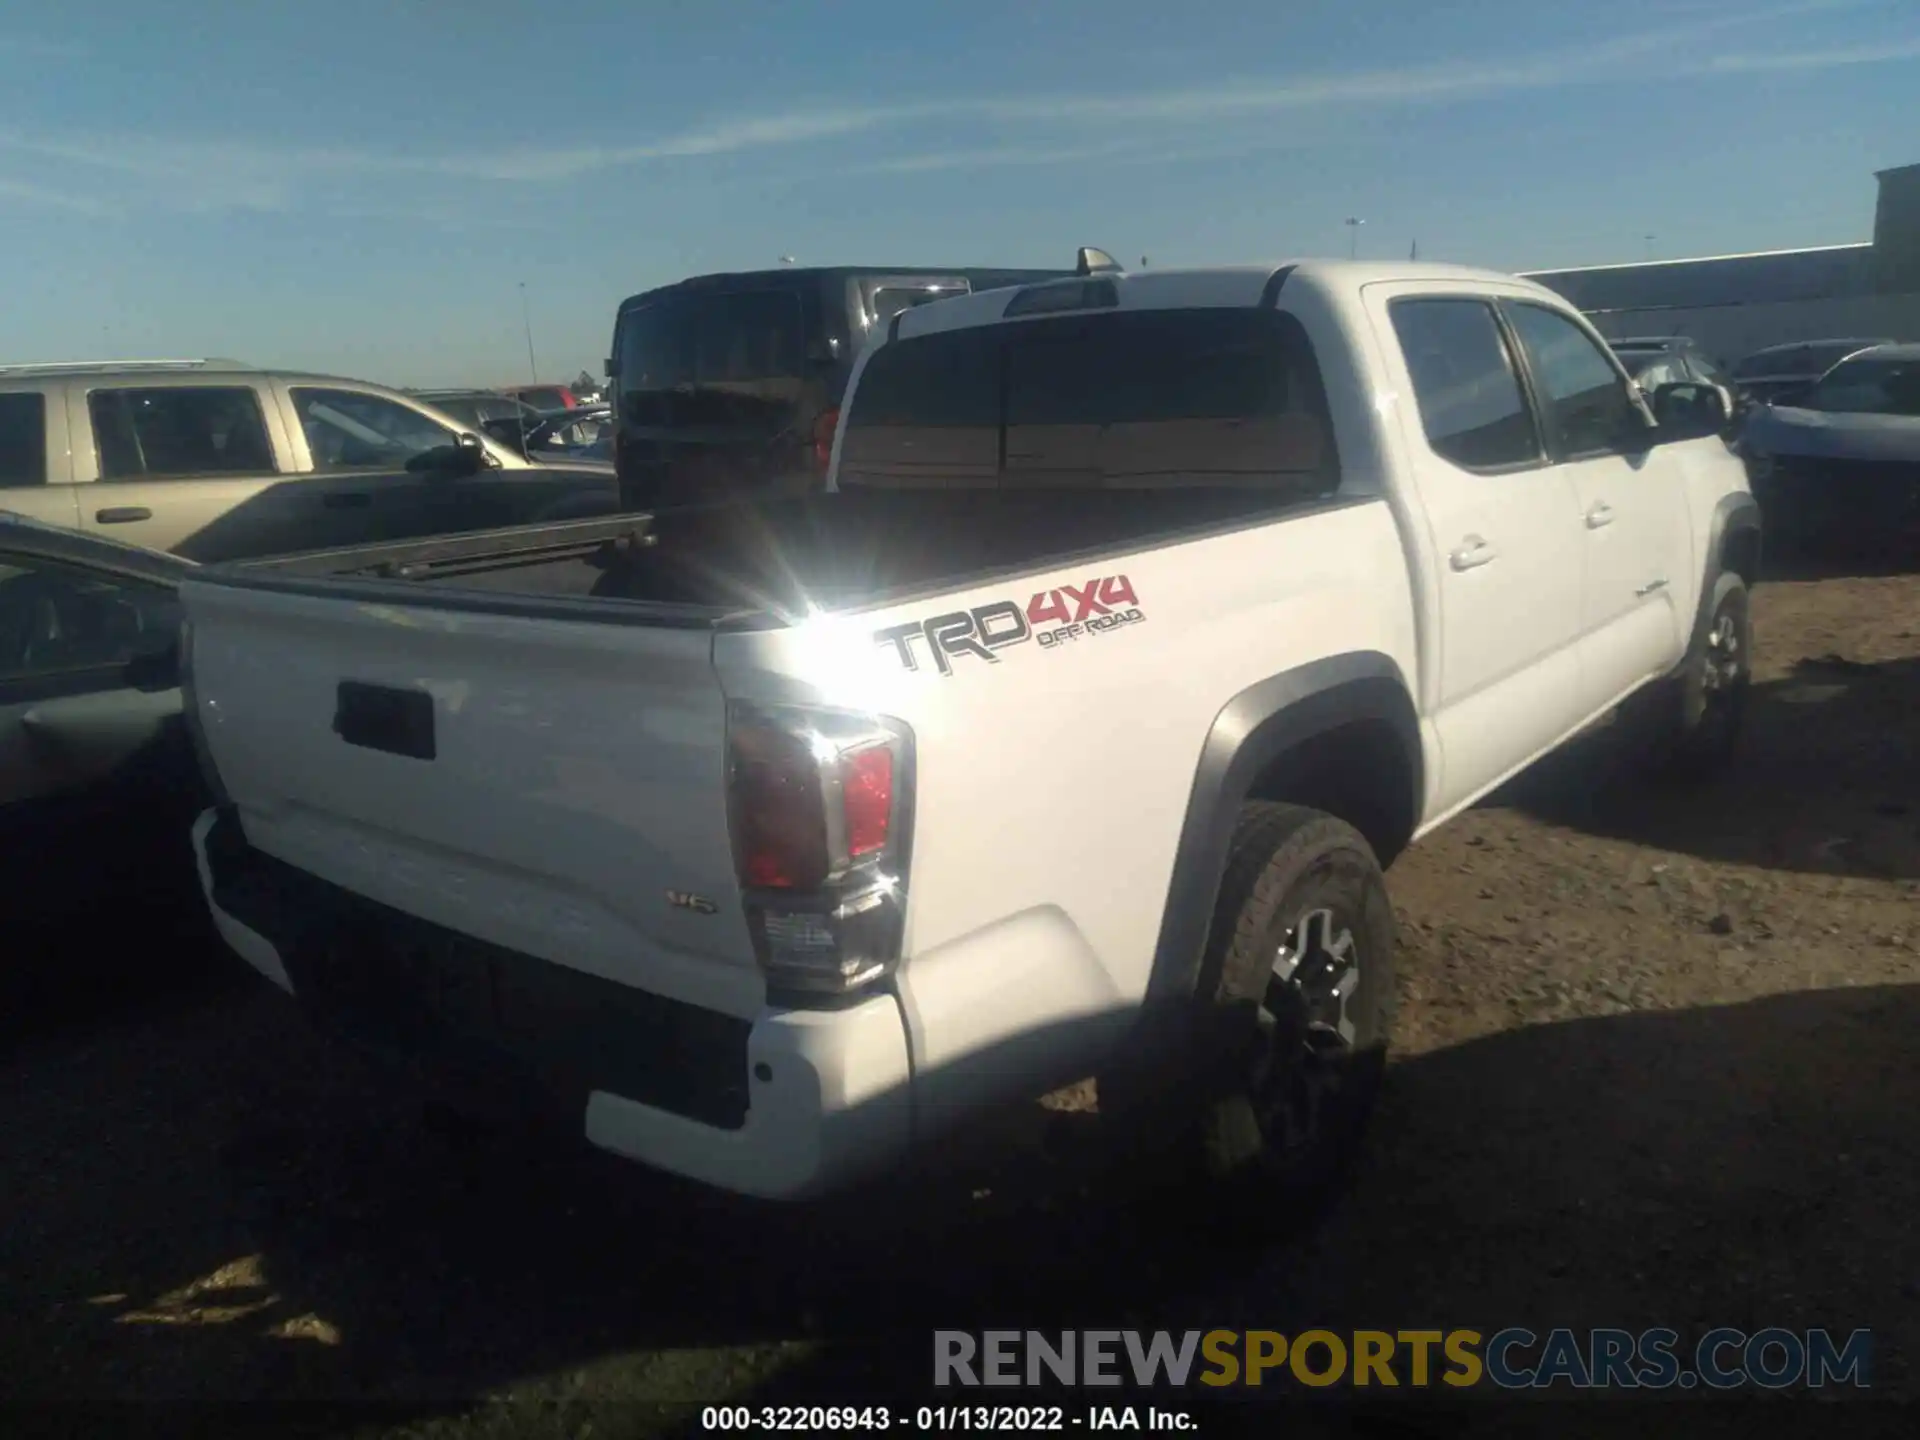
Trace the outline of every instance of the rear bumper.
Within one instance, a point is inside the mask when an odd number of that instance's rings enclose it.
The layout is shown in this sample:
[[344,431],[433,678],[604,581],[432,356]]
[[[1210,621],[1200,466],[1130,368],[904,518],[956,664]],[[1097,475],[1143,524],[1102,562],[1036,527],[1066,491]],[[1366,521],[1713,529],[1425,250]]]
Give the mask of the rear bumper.
[[599,1148],[730,1191],[768,1198],[799,1198],[833,1189],[898,1162],[912,1143],[912,1075],[905,1024],[895,997],[883,994],[836,1011],[766,1010],[749,1023],[464,937],[351,894],[250,847],[235,815],[209,810],[193,826],[199,876],[221,936],[246,962],[303,1003],[323,1024],[424,1063],[526,1095]]

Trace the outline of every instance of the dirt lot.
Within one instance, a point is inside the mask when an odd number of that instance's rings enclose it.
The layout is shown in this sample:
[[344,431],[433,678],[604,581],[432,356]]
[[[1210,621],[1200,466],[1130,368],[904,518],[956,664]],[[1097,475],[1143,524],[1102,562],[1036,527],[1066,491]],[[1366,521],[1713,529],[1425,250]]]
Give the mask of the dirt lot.
[[1300,1326],[1872,1327],[1879,1394],[1920,1396],[1920,1159],[1912,1142],[1920,1099],[1920,578],[1898,575],[1768,583],[1755,604],[1762,668],[1737,776],[1703,795],[1656,794],[1626,778],[1604,735],[1555,760],[1400,861],[1391,878],[1405,933],[1400,1045],[1370,1153],[1351,1195],[1310,1233],[1276,1233],[1264,1254],[1228,1249],[1155,1201],[1150,1178],[1085,1186],[1073,1165],[1022,1150],[973,1170],[805,1211],[766,1211],[704,1195],[607,1162],[426,1124],[414,1094],[309,1033],[279,996],[251,983],[221,983],[47,1027],[0,1058],[0,1373],[13,1397],[377,1400],[392,1411],[302,1412],[311,1425],[467,1434],[613,1435],[687,1421],[683,1403],[741,1395],[847,1400],[875,1385],[918,1385],[932,1324]]

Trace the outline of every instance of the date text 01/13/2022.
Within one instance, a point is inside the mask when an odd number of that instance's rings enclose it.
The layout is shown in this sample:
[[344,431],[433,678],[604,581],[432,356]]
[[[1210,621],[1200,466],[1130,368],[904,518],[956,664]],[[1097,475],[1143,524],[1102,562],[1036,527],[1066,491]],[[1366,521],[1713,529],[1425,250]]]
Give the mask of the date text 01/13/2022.
[[864,1406],[844,1405],[706,1406],[701,1413],[702,1430],[742,1432],[900,1431],[913,1434],[1102,1431],[1190,1431],[1197,1428],[1193,1417],[1184,1411],[1122,1405],[1067,1407],[1056,1405],[921,1405],[910,1411],[882,1405]]
[[872,638],[877,645],[891,646],[903,666],[911,672],[921,669],[915,641],[923,641],[940,675],[951,676],[954,661],[965,655],[993,664],[999,663],[999,651],[1032,640],[1045,650],[1085,636],[1097,636],[1146,619],[1127,576],[1095,576],[1079,586],[1069,585],[1035,593],[1024,607],[1008,599],[877,630]]

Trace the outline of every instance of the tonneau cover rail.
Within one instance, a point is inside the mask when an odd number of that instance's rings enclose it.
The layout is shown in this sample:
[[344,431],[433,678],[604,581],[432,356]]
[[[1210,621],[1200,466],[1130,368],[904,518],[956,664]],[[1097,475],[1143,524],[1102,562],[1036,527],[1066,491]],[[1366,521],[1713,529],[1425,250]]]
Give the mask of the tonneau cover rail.
[[203,566],[189,573],[194,583],[384,605],[516,617],[673,628],[722,628],[760,619],[760,612],[752,608],[535,593],[423,583],[529,565],[543,565],[575,559],[588,563],[600,553],[613,563],[623,554],[656,544],[651,513],[631,513],[477,531],[399,542],[314,551]]
[[641,547],[654,543],[652,513],[637,512],[456,533],[416,539],[302,552],[234,562],[214,568],[305,575],[344,576],[361,575],[402,579],[425,579],[508,561],[519,563],[564,559],[609,545]]

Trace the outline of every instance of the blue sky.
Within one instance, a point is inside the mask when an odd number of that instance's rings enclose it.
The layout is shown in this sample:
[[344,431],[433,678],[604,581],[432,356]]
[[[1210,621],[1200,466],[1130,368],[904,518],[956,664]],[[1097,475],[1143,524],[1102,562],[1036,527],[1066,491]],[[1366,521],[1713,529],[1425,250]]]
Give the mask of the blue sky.
[[0,9],[0,251],[7,273],[0,360],[223,354],[401,383],[507,383],[527,372],[517,286],[526,284],[541,371],[554,378],[597,367],[620,297],[689,273],[776,263],[1063,264],[1082,243],[1163,267],[1346,252],[1345,216],[1362,216],[1361,250],[1522,269],[1869,239],[1876,169],[1920,160],[1920,0],[1234,0],[970,3],[579,0],[71,1]]

